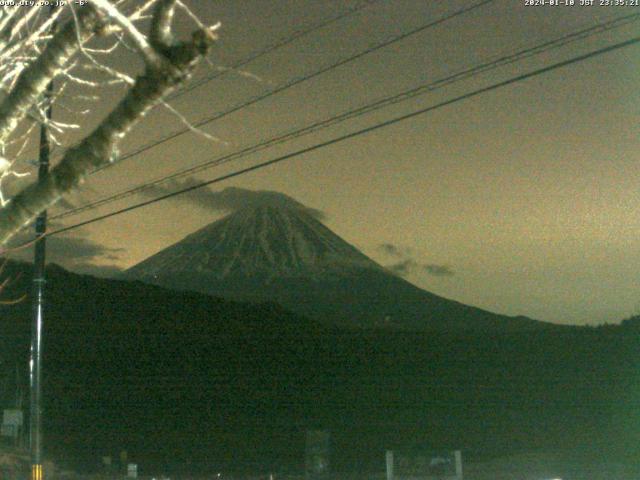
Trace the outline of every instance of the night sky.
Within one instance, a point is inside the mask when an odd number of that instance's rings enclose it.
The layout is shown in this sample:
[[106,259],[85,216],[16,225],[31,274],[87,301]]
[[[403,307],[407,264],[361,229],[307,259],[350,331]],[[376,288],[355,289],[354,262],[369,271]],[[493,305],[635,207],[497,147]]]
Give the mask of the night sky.
[[[640,139],[637,132],[640,109],[640,48],[636,45],[609,53],[442,108],[429,113],[212,186],[208,192],[179,197],[87,226],[50,240],[50,259],[76,271],[109,275],[133,265],[225,214],[212,199],[215,192],[230,186],[282,192],[323,213],[325,225],[366,254],[428,291],[491,311],[560,323],[589,324],[618,321],[640,311],[640,216],[636,213],[640,200]],[[205,126],[204,130],[220,139],[218,143],[190,132],[91,177],[81,191],[67,199],[75,207],[365,104],[616,17],[640,12],[640,6],[557,6],[525,6],[525,0],[498,0],[356,60]],[[354,14],[321,29],[171,101],[193,123],[377,43],[469,5],[471,1],[380,0]],[[189,1],[205,24],[222,22],[219,44],[195,79],[228,66],[294,32],[344,11],[359,2],[297,0]],[[637,36],[638,21],[506,66],[181,180],[180,185],[208,179],[407,113],[547,65]],[[120,149],[125,153],[184,127],[168,110],[158,108],[134,131]],[[150,197],[139,195],[54,223],[54,227],[70,225]],[[95,122],[111,107],[119,91],[104,90],[85,124]],[[112,58],[116,65],[128,64],[126,53]],[[182,32],[192,28],[185,19],[180,19]],[[70,114],[59,109],[61,119]]]

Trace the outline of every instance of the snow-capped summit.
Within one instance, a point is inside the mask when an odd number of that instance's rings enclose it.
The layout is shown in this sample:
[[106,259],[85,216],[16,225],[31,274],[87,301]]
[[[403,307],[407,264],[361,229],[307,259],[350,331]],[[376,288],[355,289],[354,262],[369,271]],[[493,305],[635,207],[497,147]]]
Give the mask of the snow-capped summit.
[[228,189],[207,196],[208,206],[232,212],[227,216],[205,227],[129,269],[125,274],[125,279],[140,280],[179,290],[191,290],[239,300],[276,302],[295,312],[333,324],[362,328],[379,327],[409,329],[465,330],[506,330],[541,327],[543,323],[521,317],[515,318],[498,315],[443,298],[418,288],[388,271],[342,239],[321,223],[322,213],[307,207],[285,195],[275,192],[254,192],[238,189]]
[[217,279],[240,276],[271,278],[282,276],[308,276],[344,273],[354,269],[383,269],[379,265],[333,233],[310,213],[284,201],[281,205],[249,206],[242,208],[186,237],[181,241],[151,257],[129,270],[129,274],[137,277],[152,278],[158,275],[165,276],[170,273],[206,273]]

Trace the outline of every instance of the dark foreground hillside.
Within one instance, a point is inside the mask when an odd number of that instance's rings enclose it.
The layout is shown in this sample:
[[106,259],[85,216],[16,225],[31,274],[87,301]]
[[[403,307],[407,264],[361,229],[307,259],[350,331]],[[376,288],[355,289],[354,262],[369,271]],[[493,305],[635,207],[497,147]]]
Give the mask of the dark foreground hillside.
[[[334,330],[289,313],[274,304],[241,304],[192,293],[179,293],[136,282],[111,281],[76,275],[54,267],[49,270],[45,335],[45,404],[46,451],[60,462],[95,468],[101,456],[126,450],[142,467],[208,471],[215,469],[283,470],[301,467],[304,429],[320,428],[332,431],[334,467],[343,470],[379,468],[384,448],[416,446],[463,449],[467,459],[481,459],[534,450],[566,451],[579,458],[609,457],[631,463],[639,458],[640,343],[636,323],[598,329],[570,328],[550,332],[456,335],[445,332],[424,333]],[[0,329],[4,376],[8,379],[16,362],[27,363],[30,303],[26,301],[14,306],[2,306]],[[7,296],[28,290],[28,274],[24,274]],[[12,276],[25,267],[12,265],[6,273]],[[2,391],[4,404],[12,400],[10,391]]]

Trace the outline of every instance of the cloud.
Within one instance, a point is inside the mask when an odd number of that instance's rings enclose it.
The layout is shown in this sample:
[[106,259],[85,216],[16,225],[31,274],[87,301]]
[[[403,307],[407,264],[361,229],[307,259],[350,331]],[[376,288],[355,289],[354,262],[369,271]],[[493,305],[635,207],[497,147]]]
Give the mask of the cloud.
[[404,277],[415,271],[419,269],[418,263],[411,259],[407,259],[387,266],[387,268],[397,275]]
[[378,246],[378,250],[388,257],[392,258],[393,262],[387,265],[386,268],[397,275],[405,277],[411,274],[425,273],[433,276],[442,277],[453,276],[455,273],[449,266],[440,264],[430,263],[423,263],[417,260],[411,248],[396,245],[389,243],[384,243]]
[[421,267],[429,274],[435,276],[451,276],[455,274],[448,266],[444,265],[428,264]]
[[[217,211],[234,212],[240,209],[251,207],[266,206],[287,207],[301,210],[319,220],[324,220],[327,216],[321,211],[304,205],[292,198],[282,193],[273,191],[258,191],[235,187],[228,187],[221,191],[212,191],[207,187],[201,187],[180,195],[175,198],[196,205],[203,208]],[[155,197],[198,185],[200,182],[193,178],[181,180],[173,180],[145,190],[144,194],[151,197]]]
[[[46,244],[46,255],[47,263],[56,263],[71,271],[105,277],[114,275],[121,270],[113,264],[102,265],[106,261],[113,262],[119,259],[119,253],[125,250],[120,248],[112,248],[101,245],[88,238],[80,236],[76,232],[75,236],[65,235],[47,237]],[[27,244],[33,240],[33,234],[30,228],[22,232],[12,239],[8,247],[10,252],[9,257],[13,259],[28,261],[33,261],[33,247],[30,243],[27,247],[11,251],[12,247]]]
[[403,255],[401,248],[397,246],[390,243],[384,243],[379,246],[378,249],[384,253],[390,256],[397,257],[402,257]]

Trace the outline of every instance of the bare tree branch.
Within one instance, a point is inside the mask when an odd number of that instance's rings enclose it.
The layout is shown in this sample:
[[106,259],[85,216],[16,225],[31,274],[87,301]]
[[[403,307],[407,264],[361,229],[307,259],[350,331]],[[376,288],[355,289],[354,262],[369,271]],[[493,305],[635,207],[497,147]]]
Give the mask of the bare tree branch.
[[[115,160],[114,153],[119,142],[137,122],[141,120],[147,111],[155,106],[189,77],[199,60],[207,54],[216,38],[214,31],[215,27],[196,30],[189,41],[170,44],[164,43],[172,38],[170,32],[172,15],[167,12],[173,8],[174,0],[160,0],[154,11],[150,36],[155,39],[151,47],[161,61],[146,62],[145,72],[140,75],[122,100],[97,128],[76,146],[67,150],[59,164],[42,180],[30,185],[12,199],[0,212],[0,244],[4,244],[20,229],[34,220],[38,213],[49,207],[83,181],[90,172]],[[50,52],[50,44],[42,55],[49,54],[46,66],[48,74],[37,71],[33,76],[50,79],[61,69],[61,58],[68,59],[72,50],[77,51],[79,47],[67,45],[57,34],[52,41],[63,45]],[[95,15],[83,12],[84,28],[88,31],[100,20]],[[0,106],[0,142],[3,138],[3,129],[8,129],[13,125],[6,122],[3,128],[2,108]],[[32,91],[37,90],[31,81],[28,88]],[[104,0],[94,0],[97,5],[104,5]],[[119,23],[120,27],[129,30],[127,24]],[[110,20],[116,20],[109,14]]]
[[101,25],[100,17],[94,9],[84,7],[79,17],[79,23],[83,31],[76,32],[75,22],[69,21],[51,40],[42,54],[21,73],[16,84],[10,93],[0,105],[0,144],[4,143],[20,122],[27,114],[30,108],[36,104],[49,83],[63,68],[66,63],[79,49],[78,36],[84,41],[94,34]]
[[[26,298],[26,294],[24,294],[18,298],[10,299],[0,299],[0,305],[10,305],[19,303]],[[5,277],[0,284],[0,294],[2,294],[5,288],[18,279],[16,278]],[[5,257],[0,264],[0,276],[1,278],[8,261]]]
[[119,11],[109,0],[92,0],[96,7],[102,12],[111,20],[121,27],[130,37],[133,40],[134,44],[145,60],[145,62],[152,65],[156,68],[160,68],[163,60],[161,56],[149,43],[144,35],[138,30],[130,19]]
[[173,36],[171,32],[171,26],[175,8],[176,0],[160,0],[155,9],[150,34],[150,42],[157,48],[162,48],[173,44]]

